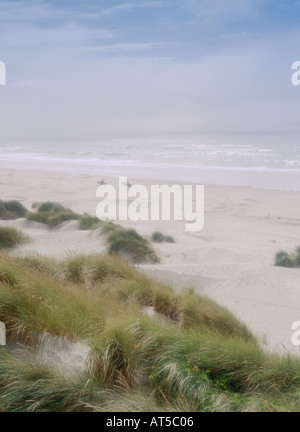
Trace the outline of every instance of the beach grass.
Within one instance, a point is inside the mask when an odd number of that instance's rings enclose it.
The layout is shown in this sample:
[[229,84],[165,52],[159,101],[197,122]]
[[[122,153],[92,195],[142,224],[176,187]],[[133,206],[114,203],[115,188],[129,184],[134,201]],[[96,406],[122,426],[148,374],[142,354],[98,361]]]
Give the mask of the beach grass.
[[[195,294],[191,289],[177,294],[167,285],[150,278],[115,256],[73,256],[61,261],[34,256],[14,257],[1,253],[0,258],[0,320],[6,324],[8,340],[20,340],[34,348],[40,334],[47,333],[86,343],[91,348],[84,372],[69,376],[37,360],[13,357],[0,349],[0,411],[107,411],[113,406],[115,410],[144,411],[263,411],[300,410],[298,395],[300,387],[300,359],[290,356],[278,356],[265,353],[247,327],[232,315],[229,311],[208,298]],[[145,313],[145,306],[155,309],[157,315],[151,316]]]
[[154,263],[158,263],[159,259],[156,253],[151,246],[148,240],[140,235],[133,229],[126,229],[117,225],[113,229],[110,224],[110,233],[107,239],[109,246],[108,254],[115,254],[120,255],[126,257],[132,261],[136,263],[147,262]]
[[41,203],[38,205],[37,210],[39,212],[45,212],[47,213],[52,212],[56,213],[65,212],[71,212],[71,210],[66,208],[60,204],[53,202],[50,201]]
[[11,202],[10,207],[5,207],[3,202],[0,200],[0,219],[1,217],[1,208],[6,219],[8,219],[8,209],[14,209],[14,215],[18,214],[17,218],[25,216],[27,220],[40,223],[46,225],[51,229],[58,228],[63,222],[72,221],[78,221],[79,225],[79,230],[96,230],[100,228],[102,233],[106,234],[109,247],[108,253],[112,255],[114,254],[125,258],[136,263],[158,263],[159,259],[156,253],[147,239],[140,235],[133,229],[126,229],[115,223],[100,220],[96,217],[91,216],[87,213],[79,214],[69,209],[58,203],[49,201],[40,203],[33,203],[32,207],[37,210],[29,213],[22,205],[16,201]]
[[23,218],[27,212],[27,209],[19,202],[14,200],[10,201],[4,201],[0,200],[0,219],[9,220],[11,220],[19,218]]
[[156,231],[152,233],[151,238],[153,242],[159,243],[166,242],[171,243],[175,243],[175,241],[174,237],[169,235],[165,235],[162,233],[158,231]]
[[75,213],[75,212],[65,207],[58,203],[52,202],[48,202],[40,203],[36,203],[33,207],[38,209],[35,213],[29,213],[27,217],[30,220],[36,220],[36,221],[48,224],[52,228],[57,226],[61,223],[68,220],[79,220],[79,230],[87,230],[96,225],[99,221],[98,217],[93,217],[85,213],[83,215]]
[[38,211],[36,212],[28,212],[26,215],[26,219],[30,221],[33,221],[48,225],[49,228],[53,229],[57,227],[62,223],[68,221],[74,220],[78,220],[79,216],[74,213],[70,211],[52,212],[42,212]]
[[60,372],[44,364],[24,358],[16,358],[8,354],[0,346],[0,412],[123,412],[165,412],[174,410],[169,406],[159,403],[151,392],[128,391],[120,389],[110,390],[101,388],[88,374],[80,374],[66,376]]
[[13,228],[9,227],[0,227],[0,249],[10,249],[20,244],[24,243],[29,240],[27,236],[26,236],[21,232]]
[[277,266],[291,268],[300,268],[300,247],[297,247],[295,251],[293,253],[289,254],[288,253],[284,251],[280,251],[276,254],[275,259],[275,265]]

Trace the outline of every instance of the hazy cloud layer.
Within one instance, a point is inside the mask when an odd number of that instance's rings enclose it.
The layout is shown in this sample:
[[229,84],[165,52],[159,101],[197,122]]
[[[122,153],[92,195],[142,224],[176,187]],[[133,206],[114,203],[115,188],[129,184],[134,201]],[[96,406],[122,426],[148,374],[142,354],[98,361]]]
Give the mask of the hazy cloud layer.
[[299,49],[300,33],[297,29],[300,15],[298,1],[254,0],[115,1],[0,1],[0,59],[7,64],[7,86],[0,88],[1,143],[10,140],[93,139],[151,134],[196,133],[210,131],[246,132],[261,131],[295,132],[299,130],[300,89],[291,85],[291,64],[300,58]]

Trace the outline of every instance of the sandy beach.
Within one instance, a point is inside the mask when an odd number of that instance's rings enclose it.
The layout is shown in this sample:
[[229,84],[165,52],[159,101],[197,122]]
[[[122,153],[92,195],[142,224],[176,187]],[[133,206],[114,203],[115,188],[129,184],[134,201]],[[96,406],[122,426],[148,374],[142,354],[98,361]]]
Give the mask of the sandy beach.
[[[121,222],[125,227],[133,227],[141,234],[149,238],[152,232],[158,230],[175,238],[175,244],[163,243],[154,245],[161,260],[160,264],[139,266],[142,270],[155,277],[169,283],[177,290],[192,286],[196,292],[207,295],[226,306],[248,325],[266,349],[274,351],[299,353],[298,349],[292,345],[292,323],[300,319],[300,303],[299,270],[274,267],[274,254],[281,249],[290,252],[299,246],[300,228],[300,193],[228,186],[205,185],[205,224],[202,232],[192,233],[185,232],[183,221],[154,222],[155,221]],[[1,169],[0,180],[2,200],[18,200],[30,210],[33,202],[54,201],[62,204],[81,214],[86,212],[94,216],[99,200],[96,196],[98,177],[86,174],[69,176],[62,172],[46,172],[5,169]],[[67,222],[58,228],[50,231],[44,225],[22,219],[14,221],[1,221],[1,226],[12,226],[19,229],[30,237],[31,242],[18,247],[13,253],[21,254],[34,253],[50,256],[61,257],[73,253],[105,253],[107,249],[105,239],[96,231],[79,231],[76,221]],[[130,180],[132,184],[157,184],[158,182]],[[118,178],[103,178],[110,184],[117,185]]]

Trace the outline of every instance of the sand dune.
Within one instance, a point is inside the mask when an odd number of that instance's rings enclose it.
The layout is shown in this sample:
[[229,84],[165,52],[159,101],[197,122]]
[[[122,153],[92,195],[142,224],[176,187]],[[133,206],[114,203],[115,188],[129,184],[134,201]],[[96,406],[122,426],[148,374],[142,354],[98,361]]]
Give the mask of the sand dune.
[[[300,193],[284,192],[246,188],[219,186],[207,186],[205,193],[205,227],[200,233],[185,233],[184,222],[129,222],[122,222],[124,226],[133,227],[141,234],[149,237],[153,231],[158,230],[175,237],[176,244],[163,243],[154,245],[161,259],[161,265],[140,266],[143,271],[169,282],[177,289],[193,286],[197,292],[210,296],[225,305],[247,324],[261,340],[268,349],[283,351],[299,352],[291,343],[292,333],[292,322],[300,320],[300,270],[273,267],[274,254],[281,249],[291,251],[300,244]],[[77,212],[86,212],[94,216],[98,201],[96,197],[97,182],[102,176],[96,177],[85,175],[69,177],[61,173],[46,173],[4,170],[0,171],[1,199],[19,199],[28,209],[34,201],[52,200],[71,208]],[[77,222],[68,222],[56,229],[51,231],[41,224],[29,223],[24,220],[6,222],[1,221],[1,225],[9,225],[20,229],[31,238],[32,242],[19,247],[15,253],[36,253],[52,256],[63,256],[69,253],[105,253],[106,247],[105,238],[98,232],[78,231]],[[118,179],[104,178],[108,183],[116,184]],[[149,185],[149,181],[142,183]]]
[[107,245],[104,238],[99,230],[93,231],[79,231],[77,221],[68,221],[61,224],[57,229],[49,230],[46,225],[35,222],[27,221],[24,219],[19,219],[15,221],[1,221],[0,226],[10,226],[20,230],[29,237],[29,241],[15,249],[13,253],[20,255],[35,254],[39,254],[45,256],[63,258],[67,255],[74,254],[82,254],[105,253],[107,249]]

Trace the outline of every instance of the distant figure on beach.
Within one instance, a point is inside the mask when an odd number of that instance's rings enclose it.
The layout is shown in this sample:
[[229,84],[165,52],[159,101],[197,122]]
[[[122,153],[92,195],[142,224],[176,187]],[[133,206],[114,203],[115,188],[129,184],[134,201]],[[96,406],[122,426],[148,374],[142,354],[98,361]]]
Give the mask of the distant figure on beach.
[[128,188],[128,189],[132,187],[132,183],[131,185],[127,180],[127,184],[125,183],[121,183]]
[[101,179],[101,181],[98,181],[97,184],[100,185],[105,185],[108,183],[103,180],[105,179]]

